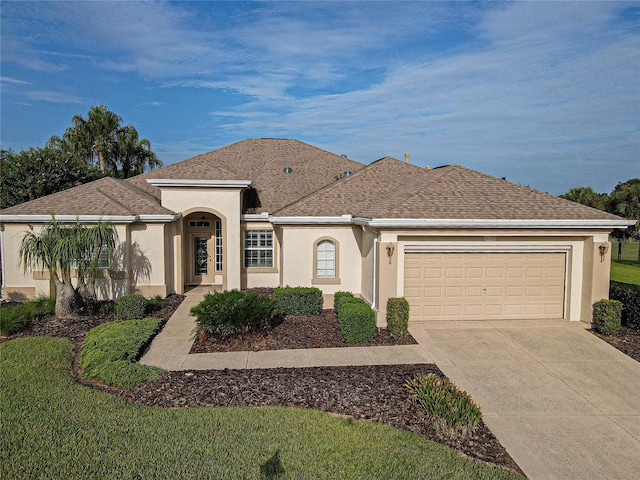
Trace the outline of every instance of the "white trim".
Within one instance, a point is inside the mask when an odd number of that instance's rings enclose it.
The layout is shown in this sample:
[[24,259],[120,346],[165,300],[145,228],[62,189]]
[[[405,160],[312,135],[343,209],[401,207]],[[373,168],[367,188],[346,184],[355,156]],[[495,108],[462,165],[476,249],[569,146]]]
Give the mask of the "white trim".
[[360,224],[365,224],[371,227],[380,228],[540,228],[568,229],[575,228],[624,228],[635,225],[636,221],[627,219],[613,220],[577,219],[491,219],[426,219],[380,218],[370,219],[356,216],[353,223]]
[[338,217],[334,216],[303,216],[279,217],[271,216],[270,219],[271,223],[283,225],[294,225],[298,224],[305,225],[334,224],[353,224],[353,218],[349,215],[343,215]]
[[181,217],[180,213],[175,214],[123,215],[26,215],[22,214],[18,215],[4,215],[0,217],[0,222],[9,223],[47,223],[53,219],[61,223],[74,223],[78,221],[82,223],[96,223],[102,221],[109,221],[116,224],[125,224],[137,222],[154,223],[163,223],[175,221]]
[[251,180],[214,180],[192,179],[147,179],[146,181],[153,186],[162,187],[191,187],[214,188],[248,188],[251,184]]
[[84,223],[96,223],[100,221],[110,221],[114,223],[134,223],[139,217],[132,215],[47,215],[22,215],[4,215],[0,217],[0,222],[15,223],[46,223],[52,220],[52,218],[61,223],[73,223],[77,221]]
[[4,227],[0,231],[0,261],[2,272],[2,280],[0,286],[1,291],[0,292],[0,298],[4,298],[6,281],[6,275],[7,271],[5,265],[4,239]]
[[147,215],[145,214],[141,214],[137,216],[137,221],[148,223],[166,223],[176,221],[182,217],[182,213],[178,213],[174,214],[151,214]]
[[493,244],[489,245],[423,245],[404,245],[404,254],[425,253],[564,253],[570,250],[570,246],[561,245],[555,246],[551,245],[547,246],[543,245],[539,246],[507,245],[500,245]]
[[254,214],[242,214],[241,217],[241,221],[252,222],[269,222],[270,220],[269,214],[265,212],[266,213]]

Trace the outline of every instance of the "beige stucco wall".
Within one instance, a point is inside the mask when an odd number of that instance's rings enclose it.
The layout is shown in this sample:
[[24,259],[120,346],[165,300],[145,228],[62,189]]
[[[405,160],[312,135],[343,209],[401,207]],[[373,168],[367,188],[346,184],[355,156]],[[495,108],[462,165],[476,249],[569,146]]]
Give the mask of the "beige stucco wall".
[[374,300],[374,283],[373,279],[374,271],[374,252],[376,236],[375,232],[371,232],[363,231],[361,235],[361,285],[360,290],[362,298],[371,304]]
[[[20,265],[19,252],[21,242],[25,232],[32,231],[37,234],[41,232],[44,224],[8,223],[3,225],[3,229],[4,280],[3,298],[22,299],[33,298],[39,295],[54,295],[48,272],[38,271],[25,273]],[[103,269],[100,276],[96,281],[96,292],[99,299],[116,298],[129,292],[129,279],[125,271],[126,267],[127,244],[129,237],[127,225],[114,225],[118,237],[111,270]]]
[[165,272],[165,225],[161,223],[136,223],[129,226],[130,237],[127,263],[132,292],[140,293],[146,296],[160,295],[164,297],[167,293],[167,288]]
[[[459,230],[443,229],[426,234],[413,230],[381,231],[378,261],[379,268],[378,277],[379,286],[378,305],[378,326],[386,325],[386,300],[393,296],[404,296],[404,266],[405,250],[422,247],[429,251],[438,251],[438,249],[450,249],[468,251],[487,251],[505,249],[516,251],[556,250],[566,252],[567,256],[566,274],[567,280],[565,307],[565,319],[575,321],[592,322],[592,303],[602,298],[607,298],[608,292],[610,249],[601,263],[598,247],[602,242],[607,242],[607,232],[592,232],[557,230],[514,230],[510,231],[490,230]],[[395,248],[390,264],[386,251],[387,244]]]
[[[241,203],[241,190],[234,188],[161,188],[161,204],[172,211],[180,212],[185,216],[191,213],[199,211],[211,213],[222,219],[224,223],[225,266],[226,276],[224,287],[228,289],[241,288],[241,241],[240,223]],[[178,230],[175,234],[173,243],[175,254],[173,267],[176,284],[176,291],[180,291],[184,281],[184,252],[182,235]]]
[[[283,225],[282,230],[282,264],[281,281],[283,286],[315,286],[327,294],[332,294],[338,291],[349,291],[360,295],[362,284],[361,278],[362,268],[361,242],[362,230],[360,226],[309,226]],[[326,237],[336,240],[337,245],[338,269],[339,283],[314,283],[313,278],[314,268],[314,245],[317,240]]]

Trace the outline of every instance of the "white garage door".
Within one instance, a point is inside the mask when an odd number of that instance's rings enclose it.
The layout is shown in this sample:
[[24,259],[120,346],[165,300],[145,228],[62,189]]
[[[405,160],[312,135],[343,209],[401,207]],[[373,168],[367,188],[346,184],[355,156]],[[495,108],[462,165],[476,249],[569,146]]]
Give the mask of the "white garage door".
[[410,303],[412,320],[541,319],[560,319],[564,317],[565,277],[565,253],[407,253],[405,257],[404,280],[404,295]]

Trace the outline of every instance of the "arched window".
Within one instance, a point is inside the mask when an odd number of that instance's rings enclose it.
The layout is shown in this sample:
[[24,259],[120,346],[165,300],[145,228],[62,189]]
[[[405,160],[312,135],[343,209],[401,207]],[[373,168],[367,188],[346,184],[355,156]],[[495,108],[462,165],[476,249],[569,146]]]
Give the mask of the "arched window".
[[316,243],[316,254],[315,277],[319,279],[332,279],[337,277],[336,272],[336,243],[330,240],[322,240]]

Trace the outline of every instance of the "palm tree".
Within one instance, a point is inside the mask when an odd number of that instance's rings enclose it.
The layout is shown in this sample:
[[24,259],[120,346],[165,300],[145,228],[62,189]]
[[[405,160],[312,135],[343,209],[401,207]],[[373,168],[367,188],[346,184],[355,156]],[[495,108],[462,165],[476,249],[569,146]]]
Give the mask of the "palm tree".
[[[609,209],[610,212],[627,218],[636,218],[636,224],[628,228],[622,235],[634,238],[640,241],[640,178],[634,178],[618,184],[612,192],[610,196]],[[640,263],[640,243],[639,241],[638,256],[638,263]]]
[[[73,225],[65,226],[58,223],[53,216],[39,234],[30,231],[26,232],[22,240],[20,250],[20,259],[25,272],[44,269],[48,271],[56,292],[56,303],[55,312],[58,317],[74,316],[84,304],[83,294],[88,295],[95,299],[95,280],[98,272],[97,263],[101,249],[113,250],[117,234],[113,226],[108,222],[99,222],[96,226],[87,227],[77,222]],[[77,287],[73,287],[71,271],[74,266],[78,273]]]
[[[116,175],[125,178],[143,173],[147,169],[151,170],[162,166],[162,162],[157,158],[156,154],[152,151],[150,141],[144,138],[140,139],[137,131],[133,126],[129,125],[122,128],[117,132],[117,143],[114,155],[110,166]],[[120,166],[120,170],[118,173],[118,166]]]
[[601,194],[594,191],[592,187],[575,187],[570,189],[567,193],[560,195],[560,197],[594,208],[601,210],[605,210],[607,204],[608,198],[607,194]]
[[100,171],[105,172],[105,158],[109,159],[113,154],[117,140],[117,133],[120,128],[122,117],[111,111],[104,105],[96,106],[90,108],[86,119],[81,115],[74,115],[72,118],[72,127],[68,128],[64,135],[65,140],[72,148],[74,152],[83,156],[87,159],[87,163],[93,163],[94,157],[94,153],[98,158],[98,164]]

